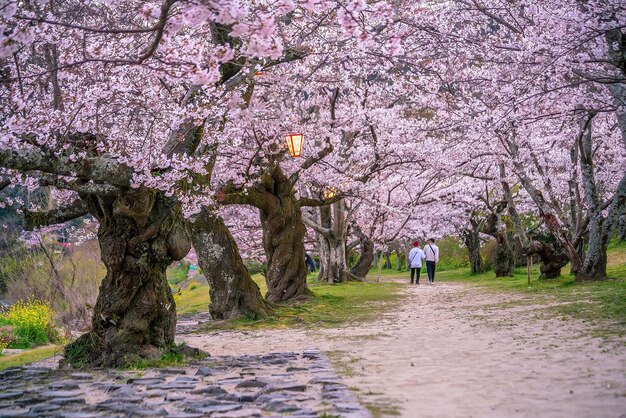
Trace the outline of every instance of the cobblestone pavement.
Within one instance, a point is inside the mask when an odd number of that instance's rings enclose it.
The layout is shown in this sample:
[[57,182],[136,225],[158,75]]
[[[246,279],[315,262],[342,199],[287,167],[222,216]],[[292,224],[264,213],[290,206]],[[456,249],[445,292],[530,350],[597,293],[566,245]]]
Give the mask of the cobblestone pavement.
[[38,367],[11,368],[0,372],[0,417],[58,417],[79,418],[102,417],[150,417],[155,416],[182,417],[210,417],[214,418],[241,417],[371,417],[370,413],[359,404],[355,396],[334,372],[328,360],[319,350],[312,349],[297,353],[276,353],[257,355],[211,357],[193,362],[182,367],[138,370],[100,370],[85,372]]

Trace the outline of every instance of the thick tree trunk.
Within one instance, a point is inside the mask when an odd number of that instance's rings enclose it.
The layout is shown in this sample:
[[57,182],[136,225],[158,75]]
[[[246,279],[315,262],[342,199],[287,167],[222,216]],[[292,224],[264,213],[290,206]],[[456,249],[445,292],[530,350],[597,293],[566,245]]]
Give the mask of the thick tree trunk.
[[[324,234],[319,231],[316,231],[319,249],[320,270],[317,277],[318,280],[332,283],[332,277],[329,273],[331,253],[330,244],[327,238],[328,234]],[[332,223],[332,217],[329,206],[319,207],[319,217],[318,221],[321,227],[330,230]]]
[[561,270],[569,261],[567,256],[563,251],[557,250],[554,246],[543,242],[531,241],[526,249],[526,256],[531,256],[535,254],[539,255],[541,261],[540,272],[541,272],[540,279],[550,279],[559,277],[561,274]]
[[621,215],[619,222],[618,231],[618,239],[621,241],[626,241],[626,215]]
[[515,255],[510,243],[510,242],[507,232],[501,232],[496,235],[497,247],[494,262],[494,270],[497,277],[512,277],[515,264]]
[[328,281],[328,275],[327,271],[329,263],[330,255],[330,250],[328,242],[324,236],[318,233],[319,265],[319,269],[318,274],[316,278],[320,281]]
[[317,222],[310,218],[304,218],[305,224],[313,229],[317,233],[320,246],[321,263],[325,266],[318,276],[318,280],[330,283],[339,283],[347,281],[350,275],[348,269],[347,263],[346,240],[347,230],[345,210],[345,203],[343,199],[334,203],[330,206],[321,207],[319,210],[319,217]]
[[483,232],[492,236],[496,239],[497,247],[493,262],[496,277],[511,277],[513,274],[515,263],[515,254],[511,245],[509,235],[503,222],[500,214],[501,210],[494,212],[488,216],[484,224]]
[[181,259],[188,253],[191,244],[182,215],[180,205],[167,198],[161,193],[144,189],[128,191],[114,199],[106,199],[88,196],[82,196],[88,202],[89,210],[99,221],[98,236],[102,260],[107,269],[107,274],[101,285],[92,322],[92,331],[82,336],[65,348],[65,360],[74,366],[101,367],[122,366],[140,359],[158,359],[166,349],[173,345],[176,321],[176,308],[166,277],[165,270],[172,261]]
[[215,196],[216,200],[223,204],[246,204],[258,208],[263,232],[263,245],[265,250],[267,271],[266,276],[267,291],[266,300],[273,303],[301,298],[312,294],[307,286],[308,269],[305,262],[304,238],[306,233],[300,206],[300,200],[295,196],[294,183],[297,177],[288,178],[282,171],[277,163],[262,175],[254,186],[244,188],[230,184],[223,186]]
[[593,115],[588,115],[586,119],[581,119],[581,133],[578,138],[581,173],[584,194],[588,209],[589,222],[588,227],[588,239],[587,248],[581,268],[576,273],[576,280],[601,280],[606,278],[607,256],[607,246],[613,230],[611,222],[617,222],[617,216],[611,217],[611,213],[618,215],[610,208],[607,220],[603,214],[603,201],[595,179],[595,167],[593,159],[593,140],[592,121]]
[[268,289],[266,299],[270,302],[277,302],[295,299],[311,294],[306,282],[308,271],[305,261],[304,248],[305,227],[302,218],[301,210],[292,185],[289,180],[277,167],[263,188],[262,197],[264,203],[260,205],[260,218],[263,231],[263,243],[267,259],[267,270],[266,281]]
[[470,263],[471,273],[475,274],[479,273],[483,273],[485,269],[482,257],[480,253],[480,236],[478,230],[473,230],[467,229],[462,232],[463,241],[466,246],[468,250]]
[[346,259],[345,245],[345,241],[343,241],[332,238],[328,239],[330,252],[329,255],[329,262],[326,280],[330,283],[342,283],[348,281],[348,271]]
[[267,259],[267,272],[266,279],[268,290],[265,298],[271,302],[285,301],[309,294],[306,279],[308,272],[305,262],[304,245],[305,228],[301,218],[300,210],[296,198],[282,199],[270,210],[261,210],[261,222],[263,230],[263,242]]
[[605,221],[601,213],[597,213],[591,216],[588,228],[589,230],[587,248],[582,266],[576,273],[576,279],[584,281],[593,280],[602,280],[607,278],[607,250],[609,237],[605,235],[605,228],[602,226]]
[[244,316],[257,317],[266,316],[270,311],[268,304],[263,300],[259,287],[252,279],[240,255],[238,247],[222,218],[212,214],[204,207],[201,212],[195,216],[190,224],[192,241],[198,257],[198,261],[209,284],[210,300],[209,311],[213,319],[231,319]]
[[350,271],[351,274],[357,277],[364,279],[367,275],[374,261],[374,242],[364,235],[360,235],[360,256],[356,263]]

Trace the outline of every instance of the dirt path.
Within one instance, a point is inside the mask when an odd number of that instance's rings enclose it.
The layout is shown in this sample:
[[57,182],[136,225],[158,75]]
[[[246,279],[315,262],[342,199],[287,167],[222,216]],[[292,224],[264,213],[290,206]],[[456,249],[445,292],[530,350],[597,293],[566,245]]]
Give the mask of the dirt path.
[[626,417],[626,344],[604,344],[601,340],[590,337],[584,324],[570,321],[536,319],[532,306],[513,306],[494,309],[492,305],[510,300],[504,295],[484,291],[459,284],[440,284],[433,286],[406,287],[406,298],[396,312],[385,314],[378,322],[337,329],[319,330],[280,330],[245,332],[216,332],[205,335],[187,335],[180,338],[215,355],[295,351],[314,346],[327,352],[346,381],[375,413],[380,416],[435,417]]

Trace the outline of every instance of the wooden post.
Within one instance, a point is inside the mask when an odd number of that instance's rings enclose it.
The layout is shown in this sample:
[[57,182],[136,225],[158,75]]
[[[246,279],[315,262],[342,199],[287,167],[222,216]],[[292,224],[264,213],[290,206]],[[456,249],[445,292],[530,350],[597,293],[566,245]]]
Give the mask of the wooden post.
[[532,261],[532,257],[528,256],[530,257],[527,257],[527,281],[529,287],[531,283],[531,277]]

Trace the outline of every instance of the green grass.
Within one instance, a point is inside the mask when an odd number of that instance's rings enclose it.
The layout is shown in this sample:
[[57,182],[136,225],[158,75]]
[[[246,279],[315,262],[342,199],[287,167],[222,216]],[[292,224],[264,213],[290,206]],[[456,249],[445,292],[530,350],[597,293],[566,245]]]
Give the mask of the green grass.
[[175,286],[187,279],[188,275],[188,266],[181,263],[178,263],[167,268],[167,279],[171,286]]
[[3,370],[12,367],[20,366],[45,359],[61,353],[63,348],[59,346],[51,345],[39,347],[19,353],[10,355],[0,355],[0,370]]
[[280,304],[275,307],[275,314],[267,318],[243,318],[231,321],[211,323],[201,331],[216,329],[259,329],[305,327],[334,327],[352,322],[372,320],[401,299],[400,291],[401,285],[394,283],[348,283],[331,285],[310,280],[309,287],[314,294],[309,301],[295,304]]
[[539,266],[534,265],[531,274],[531,282],[528,286],[526,268],[517,268],[511,278],[496,278],[494,273],[471,274],[468,269],[438,272],[437,276],[439,281],[452,281],[465,282],[488,290],[521,294],[526,297],[511,303],[519,305],[535,305],[539,304],[550,305],[543,309],[544,313],[556,313],[566,318],[570,317],[598,324],[594,331],[594,335],[626,335],[626,243],[612,243],[609,248],[607,272],[609,279],[598,282],[576,282],[574,276],[569,274],[569,265],[562,270],[562,276],[555,279],[539,280]]
[[209,295],[209,287],[205,284],[200,284],[196,282],[192,282],[195,286],[191,285],[174,295],[178,315],[188,315],[203,311],[207,311],[210,300]]
[[135,370],[140,370],[148,368],[159,368],[174,367],[184,365],[186,362],[184,357],[182,354],[174,352],[166,352],[159,359],[155,360],[147,360],[143,359],[132,363],[126,367],[126,369]]

